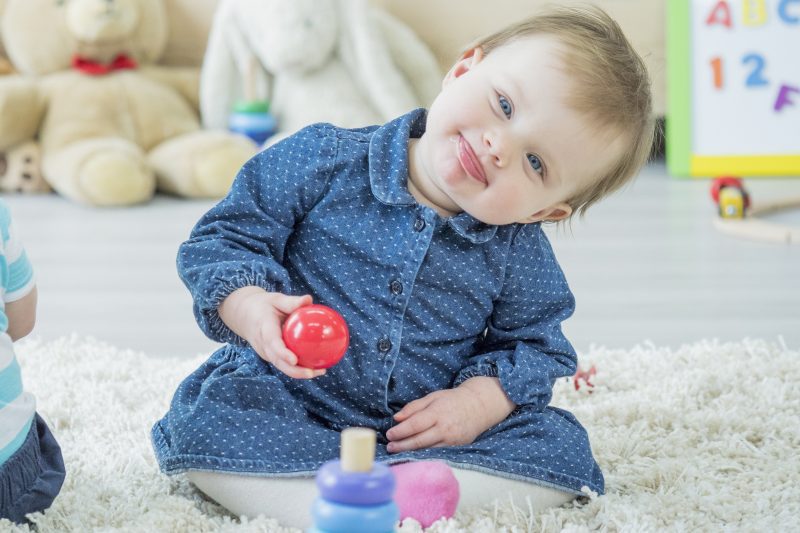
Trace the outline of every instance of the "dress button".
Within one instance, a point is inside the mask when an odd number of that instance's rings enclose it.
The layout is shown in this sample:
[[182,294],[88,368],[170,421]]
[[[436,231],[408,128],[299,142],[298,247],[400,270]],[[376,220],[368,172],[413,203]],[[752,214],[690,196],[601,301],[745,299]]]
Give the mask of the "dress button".
[[426,224],[425,220],[422,218],[417,218],[414,223],[413,227],[415,231],[419,232],[423,230],[425,228]]
[[389,286],[390,290],[393,295],[398,295],[402,294],[403,290],[403,285],[400,281],[396,280],[393,280],[390,284]]
[[388,338],[384,337],[378,341],[377,346],[378,350],[382,353],[386,353],[390,351],[392,347],[392,343],[391,342]]

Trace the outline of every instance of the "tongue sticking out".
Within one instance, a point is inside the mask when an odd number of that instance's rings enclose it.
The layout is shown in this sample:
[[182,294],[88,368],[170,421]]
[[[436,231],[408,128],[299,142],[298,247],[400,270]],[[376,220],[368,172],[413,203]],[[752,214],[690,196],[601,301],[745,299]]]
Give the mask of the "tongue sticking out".
[[488,184],[485,174],[474,152],[468,142],[462,137],[458,137],[458,155],[459,161],[466,172],[469,175],[476,180],[484,184]]

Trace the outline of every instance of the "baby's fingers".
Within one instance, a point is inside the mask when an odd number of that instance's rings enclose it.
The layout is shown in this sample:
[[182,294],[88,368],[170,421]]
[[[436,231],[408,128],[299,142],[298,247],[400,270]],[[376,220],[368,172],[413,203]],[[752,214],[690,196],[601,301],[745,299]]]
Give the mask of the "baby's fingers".
[[435,426],[436,419],[427,412],[420,412],[389,429],[386,433],[387,439],[391,441],[399,441],[424,432]]
[[297,366],[297,358],[295,354],[287,348],[280,334],[280,328],[278,324],[265,321],[261,329],[260,334],[261,342],[252,343],[251,345],[261,358],[270,363],[276,368],[290,377],[297,379],[311,379],[325,374],[325,370],[315,370]]
[[429,395],[407,403],[401,410],[396,413],[393,417],[397,422],[401,422],[407,419],[416,413],[426,408],[433,400]]
[[270,362],[282,372],[291,377],[297,379],[311,379],[325,374],[325,369],[317,370],[297,366],[297,358],[295,354],[288,349],[280,338],[274,338],[268,344],[267,349],[270,354]]
[[389,442],[387,445],[387,451],[390,453],[396,453],[413,450],[429,448],[438,446],[442,444],[440,434],[434,426],[425,431],[413,435],[405,439]]
[[276,368],[288,376],[297,379],[312,379],[325,374],[325,369],[316,370],[289,364],[284,360],[280,359],[275,363],[273,363]]
[[313,303],[313,298],[309,295],[297,296],[293,296],[282,294],[278,294],[273,301],[274,308],[287,315],[299,308]]
[[284,361],[289,365],[294,367],[297,363],[297,356],[292,351],[288,349],[280,336],[274,337],[267,343],[267,349],[272,356],[271,361],[274,365],[280,360]]

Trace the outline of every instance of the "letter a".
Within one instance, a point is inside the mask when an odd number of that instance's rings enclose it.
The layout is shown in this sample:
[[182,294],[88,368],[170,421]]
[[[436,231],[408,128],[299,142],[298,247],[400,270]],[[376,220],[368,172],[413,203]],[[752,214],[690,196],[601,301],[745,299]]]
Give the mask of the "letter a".
[[706,25],[710,26],[716,24],[721,24],[729,28],[732,28],[732,20],[730,8],[726,0],[720,0],[714,7],[706,20]]

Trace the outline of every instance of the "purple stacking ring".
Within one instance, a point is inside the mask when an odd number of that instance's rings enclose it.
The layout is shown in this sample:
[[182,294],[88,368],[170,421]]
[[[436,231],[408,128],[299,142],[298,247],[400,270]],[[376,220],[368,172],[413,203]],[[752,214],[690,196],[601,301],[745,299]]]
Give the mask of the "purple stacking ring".
[[392,500],[395,487],[394,475],[388,467],[376,462],[370,472],[343,472],[340,461],[336,460],[325,463],[320,469],[316,477],[316,483],[322,498],[332,502],[353,505],[377,505],[384,504]]

